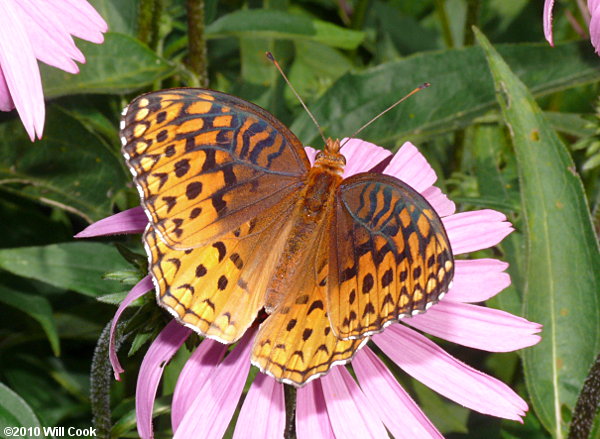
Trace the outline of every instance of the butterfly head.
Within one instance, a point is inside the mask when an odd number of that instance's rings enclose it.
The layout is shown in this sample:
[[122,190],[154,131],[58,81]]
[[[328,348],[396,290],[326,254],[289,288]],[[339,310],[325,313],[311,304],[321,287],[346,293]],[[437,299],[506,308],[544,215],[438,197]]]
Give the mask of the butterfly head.
[[327,138],[324,150],[318,152],[315,158],[315,164],[314,166],[328,169],[337,174],[342,176],[346,161],[345,157],[340,152],[340,143],[339,139],[335,139]]

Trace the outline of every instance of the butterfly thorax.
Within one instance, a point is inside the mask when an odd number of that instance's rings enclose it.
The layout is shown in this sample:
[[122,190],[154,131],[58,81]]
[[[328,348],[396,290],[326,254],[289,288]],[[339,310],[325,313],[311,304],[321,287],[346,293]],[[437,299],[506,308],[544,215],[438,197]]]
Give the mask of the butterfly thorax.
[[313,169],[318,168],[342,176],[346,161],[345,157],[340,152],[340,143],[339,139],[335,139],[327,138],[324,150],[318,152],[315,158],[315,163]]
[[309,171],[304,188],[301,193],[296,204],[291,227],[283,251],[274,271],[267,290],[266,307],[268,311],[277,306],[289,291],[292,284],[301,273],[296,268],[307,266],[303,263],[308,254],[314,254],[313,247],[319,244],[323,245],[321,234],[329,221],[334,206],[335,194],[342,180],[343,169],[346,162],[344,156],[339,153],[339,140],[328,139],[324,150],[319,152],[316,157],[314,166]]

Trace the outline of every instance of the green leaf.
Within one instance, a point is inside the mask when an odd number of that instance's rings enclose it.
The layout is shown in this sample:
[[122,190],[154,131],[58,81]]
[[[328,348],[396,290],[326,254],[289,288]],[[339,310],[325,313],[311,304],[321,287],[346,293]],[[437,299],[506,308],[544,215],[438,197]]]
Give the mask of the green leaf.
[[105,272],[123,269],[124,262],[116,249],[108,245],[90,242],[78,242],[35,247],[25,247],[0,250],[0,267],[17,275],[41,281],[57,287],[72,290],[88,296],[98,296],[123,290],[123,286],[118,282],[102,279]]
[[476,31],[479,43],[485,49],[490,69],[495,81],[498,100],[511,133],[519,170],[522,208],[525,226],[527,247],[526,255],[525,312],[527,319],[544,324],[541,343],[523,351],[525,377],[534,408],[544,426],[558,439],[565,437],[566,429],[565,409],[571,412],[583,382],[600,346],[600,254],[582,185],[568,151],[554,132],[530,93],[481,33]]
[[130,180],[123,166],[123,162],[118,152],[105,144],[102,139],[90,131],[79,121],[56,105],[47,110],[46,128],[43,139],[32,143],[23,129],[19,120],[15,119],[0,124],[0,187],[22,196],[75,213],[90,222],[111,215],[114,195]]
[[31,354],[21,353],[8,356],[3,361],[3,379],[32,407],[43,426],[56,425],[70,414],[79,413],[88,403],[72,397],[64,387],[52,377],[55,367],[48,359],[33,352]]
[[111,32],[125,33],[134,36],[137,28],[137,17],[139,5],[139,0],[130,0],[126,1],[120,0],[89,0],[92,5],[105,20]]
[[105,36],[105,42],[99,45],[82,41],[79,45],[86,58],[86,63],[80,66],[80,71],[76,76],[55,68],[40,65],[42,74],[45,97],[50,98],[66,95],[97,93],[126,93],[140,89],[151,84],[155,81],[166,77],[173,73],[174,67],[134,38],[127,35],[108,32]]
[[[337,137],[349,136],[365,123],[410,91],[424,82],[430,82],[432,86],[403,103],[365,130],[360,137],[382,145],[394,143],[398,145],[404,140],[415,141],[466,127],[475,118],[497,107],[492,77],[486,66],[484,54],[479,46],[460,49],[422,53],[397,61],[382,64],[359,73],[349,73],[340,78],[328,91],[311,106],[312,111],[329,136]],[[600,66],[596,55],[583,43],[569,43],[552,48],[537,44],[503,45],[498,50],[535,94],[539,96],[600,80]],[[301,114],[291,126],[292,131],[307,145],[320,146],[317,130],[307,114]],[[548,69],[548,59],[552,59],[552,68]]]
[[511,210],[518,210],[519,200],[517,173],[514,158],[509,148],[503,128],[497,125],[479,125],[468,131],[471,139],[468,143],[473,159],[473,170],[477,180],[480,196],[486,199],[494,199],[498,206],[505,205]]
[[216,38],[228,36],[259,38],[290,39],[305,39],[344,49],[354,49],[364,40],[364,33],[358,31],[345,29],[339,26],[326,22],[309,18],[305,16],[291,14],[283,11],[260,9],[237,10],[222,17],[206,27],[207,38]]
[[28,404],[17,394],[4,384],[0,382],[0,431],[4,433],[2,437],[10,438],[12,436],[27,439],[37,439],[41,437],[45,437],[44,435],[30,434],[23,435],[19,434],[14,434],[10,435],[6,434],[7,428],[22,427],[31,428],[33,433],[36,428],[41,428],[40,423],[35,414]]
[[[435,30],[422,25],[414,16],[407,15],[399,10],[398,5],[387,2],[378,1],[373,3],[372,7],[378,22],[380,32],[383,37],[387,38],[391,41],[398,51],[405,54],[419,51],[432,50],[438,48],[438,36]],[[376,51],[375,56],[380,56],[380,50]]]
[[596,134],[593,124],[588,120],[578,114],[554,112],[545,112],[544,114],[546,118],[551,124],[555,130],[567,134],[578,137],[588,137]]
[[60,356],[60,344],[57,330],[50,303],[45,297],[23,293],[15,290],[0,286],[0,301],[21,311],[38,321],[47,336],[55,356]]
[[446,433],[454,432],[457,433],[468,433],[467,423],[469,414],[469,410],[456,404],[449,404],[439,395],[415,379],[412,383],[413,389],[419,401],[419,405],[427,415],[427,416],[441,432]]
[[[31,245],[41,245],[68,240],[72,237],[72,231],[69,223],[62,220],[61,215],[48,215],[44,206],[40,206],[37,202],[29,202],[21,197],[11,196],[6,196],[9,195],[0,191],[0,210],[2,213],[2,227],[11,230],[11,233],[4,233],[0,240],[0,247],[13,247],[20,246],[24,243]],[[43,233],[39,232],[43,229]]]
[[[332,83],[345,73],[353,68],[350,61],[337,50],[323,44],[306,41],[295,41],[295,55],[294,62],[290,70],[289,75],[290,80],[297,90],[300,96],[320,96],[330,87]],[[293,102],[294,106],[300,105],[290,88],[286,86],[285,93],[287,102]]]

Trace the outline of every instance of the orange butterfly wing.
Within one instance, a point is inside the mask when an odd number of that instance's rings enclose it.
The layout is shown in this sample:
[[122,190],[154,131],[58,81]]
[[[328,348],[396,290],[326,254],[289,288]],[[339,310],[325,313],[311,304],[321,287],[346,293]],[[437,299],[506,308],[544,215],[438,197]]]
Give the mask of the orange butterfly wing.
[[255,340],[252,355],[252,363],[262,371],[285,383],[296,385],[302,385],[324,374],[335,365],[344,364],[351,360],[356,351],[368,341],[368,337],[358,340],[342,340],[335,336],[330,324],[326,302],[329,267],[329,244],[328,235],[331,231],[331,214],[321,225],[305,255],[302,268],[292,282],[288,293],[283,301],[261,325]]
[[343,339],[360,338],[380,331],[387,325],[403,317],[423,312],[436,302],[448,289],[454,273],[453,257],[449,241],[440,218],[426,200],[412,188],[395,178],[380,174],[364,173],[355,175],[343,181],[338,191],[334,231],[332,235],[331,258],[336,269],[331,271],[327,299],[330,321],[337,336]]
[[246,222],[232,232],[227,232],[207,245],[186,250],[172,249],[160,238],[152,226],[148,227],[144,237],[147,252],[150,256],[149,269],[155,282],[158,302],[183,324],[202,334],[224,343],[236,342],[254,321],[258,313],[264,306],[264,293],[274,267],[284,244],[293,202],[285,199],[285,205],[273,207],[264,215]]
[[167,309],[180,321],[202,334],[227,343],[237,340],[255,319],[258,312],[264,305],[264,293],[274,265],[281,252],[292,212],[310,165],[300,141],[282,124],[264,110],[238,98],[211,90],[193,89],[172,89],[142,95],[134,100],[124,112],[121,131],[124,153],[150,221],[144,238],[159,304]]
[[140,193],[143,205],[155,230],[171,248],[185,249],[202,246],[219,236],[230,231],[296,192],[303,184],[310,165],[301,143],[283,124],[259,107],[235,97],[211,90],[193,89],[172,89],[145,94],[135,99],[124,112],[121,130],[122,150]]

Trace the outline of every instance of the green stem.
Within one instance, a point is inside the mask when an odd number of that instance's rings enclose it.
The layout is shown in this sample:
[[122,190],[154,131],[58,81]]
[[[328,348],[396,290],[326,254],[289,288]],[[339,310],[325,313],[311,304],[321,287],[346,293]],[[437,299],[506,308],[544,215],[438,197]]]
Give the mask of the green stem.
[[356,4],[353,11],[351,21],[350,27],[353,29],[362,29],[364,25],[366,14],[370,1],[368,0],[359,0]]
[[586,379],[573,412],[573,417],[571,423],[568,439],[588,439],[594,419],[598,413],[600,406],[600,355],[599,353]]
[[454,48],[454,43],[451,30],[449,20],[446,11],[445,4],[445,0],[435,0],[435,5],[440,21],[442,29],[443,38],[445,43],[448,48]]
[[[96,437],[108,439],[111,435],[111,429],[110,386],[112,378],[112,369],[109,358],[110,331],[111,321],[104,328],[98,340],[93,356],[90,377],[90,396],[91,408],[93,415],[93,425],[96,430]],[[123,340],[123,324],[117,326],[115,341],[115,349],[118,349]]]
[[138,39],[153,49],[156,49],[159,38],[159,32],[160,18],[163,8],[162,0],[141,0],[139,4],[138,23]]
[[[157,51],[158,48],[161,41],[161,30],[160,28],[162,15],[165,8],[165,0],[154,0],[154,13],[152,19],[152,34],[149,46],[154,50]],[[162,52],[162,46],[159,54],[159,56]]]
[[139,40],[147,45],[149,45],[151,39],[152,29],[152,21],[154,6],[154,0],[141,0],[139,4],[138,17],[137,29],[138,29],[137,35]]
[[464,46],[470,46],[474,45],[475,41],[475,35],[472,29],[474,26],[479,27],[479,21],[481,5],[481,0],[467,0],[467,9],[465,25],[464,40]]
[[284,434],[284,439],[296,439],[295,417],[296,409],[296,402],[297,390],[295,386],[284,384],[284,391],[286,411],[286,426]]
[[205,34],[204,11],[204,0],[187,0],[186,3],[188,19],[188,56],[186,60],[186,65],[195,75],[196,84],[192,84],[195,86],[208,87],[207,58],[207,52]]

